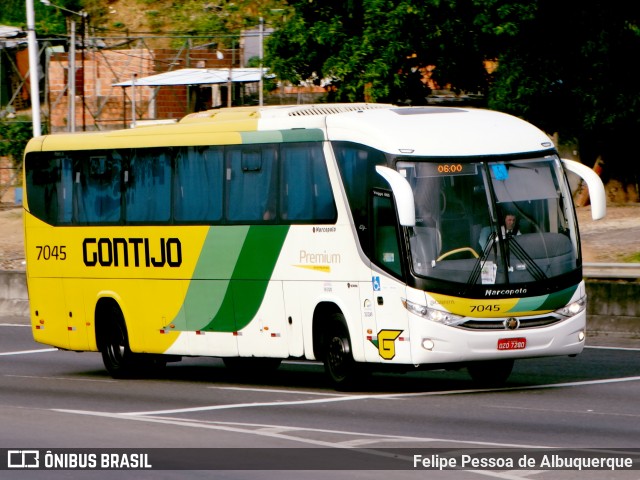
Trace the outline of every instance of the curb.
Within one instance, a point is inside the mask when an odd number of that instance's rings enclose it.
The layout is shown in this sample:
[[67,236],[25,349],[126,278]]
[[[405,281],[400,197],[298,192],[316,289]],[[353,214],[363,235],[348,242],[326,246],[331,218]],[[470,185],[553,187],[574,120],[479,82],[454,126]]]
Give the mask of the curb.
[[29,310],[28,295],[26,283],[26,273],[15,271],[0,271],[0,314],[8,316],[30,316]]
[[620,280],[596,280],[590,279],[585,282],[588,298],[587,315],[589,335],[615,336],[633,338],[640,338],[640,283]]
[[[587,318],[588,335],[635,338],[640,338],[640,283],[614,280],[600,280],[586,279],[586,288],[588,297]],[[0,316],[30,316],[26,281],[26,273],[15,271],[0,271]]]

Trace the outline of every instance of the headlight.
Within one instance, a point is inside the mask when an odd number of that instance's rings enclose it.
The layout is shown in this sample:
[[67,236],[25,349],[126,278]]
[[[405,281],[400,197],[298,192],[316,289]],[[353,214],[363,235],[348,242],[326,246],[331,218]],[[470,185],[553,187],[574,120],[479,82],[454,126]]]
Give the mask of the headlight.
[[556,310],[555,313],[563,316],[568,317],[574,316],[583,311],[586,307],[586,296],[584,296],[579,299],[561,308]]
[[464,321],[465,317],[444,311],[433,309],[423,305],[417,304],[405,299],[401,299],[404,306],[409,312],[432,321],[446,325],[456,325]]

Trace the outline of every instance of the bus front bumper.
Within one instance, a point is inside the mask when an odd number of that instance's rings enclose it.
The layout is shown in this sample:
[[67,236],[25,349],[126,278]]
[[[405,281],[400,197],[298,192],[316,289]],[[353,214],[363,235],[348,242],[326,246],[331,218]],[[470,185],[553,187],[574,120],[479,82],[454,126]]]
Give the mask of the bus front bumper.
[[471,330],[439,324],[411,315],[411,355],[413,365],[467,362],[474,361],[572,355],[578,355],[584,348],[586,333],[586,312],[582,311],[576,315],[549,326],[536,328],[493,330]]

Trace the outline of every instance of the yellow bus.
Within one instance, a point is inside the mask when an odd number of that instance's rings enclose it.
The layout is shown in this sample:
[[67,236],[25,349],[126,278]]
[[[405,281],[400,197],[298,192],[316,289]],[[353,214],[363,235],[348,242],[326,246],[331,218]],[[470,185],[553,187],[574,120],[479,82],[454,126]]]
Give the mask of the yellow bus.
[[66,350],[100,352],[110,375],[123,378],[186,356],[219,356],[230,366],[253,369],[277,367],[283,359],[320,360],[336,388],[348,388],[370,370],[410,371],[421,368],[466,368],[477,383],[496,385],[507,381],[515,359],[578,354],[584,348],[586,299],[577,222],[565,170],[575,172],[588,182],[594,219],[605,215],[604,187],[594,171],[575,162],[560,159],[550,139],[534,126],[506,114],[477,109],[356,104],[225,108],[192,114],[171,125],[156,125],[117,131],[42,136],[31,140],[26,150],[24,210],[28,285],[34,340]]

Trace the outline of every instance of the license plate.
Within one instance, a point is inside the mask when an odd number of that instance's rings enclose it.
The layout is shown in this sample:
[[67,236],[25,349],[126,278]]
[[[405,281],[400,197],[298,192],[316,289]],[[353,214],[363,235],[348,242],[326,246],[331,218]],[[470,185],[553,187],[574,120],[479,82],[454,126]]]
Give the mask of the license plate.
[[515,350],[524,349],[526,346],[526,338],[522,337],[517,338],[507,338],[499,339],[497,345],[497,350]]

